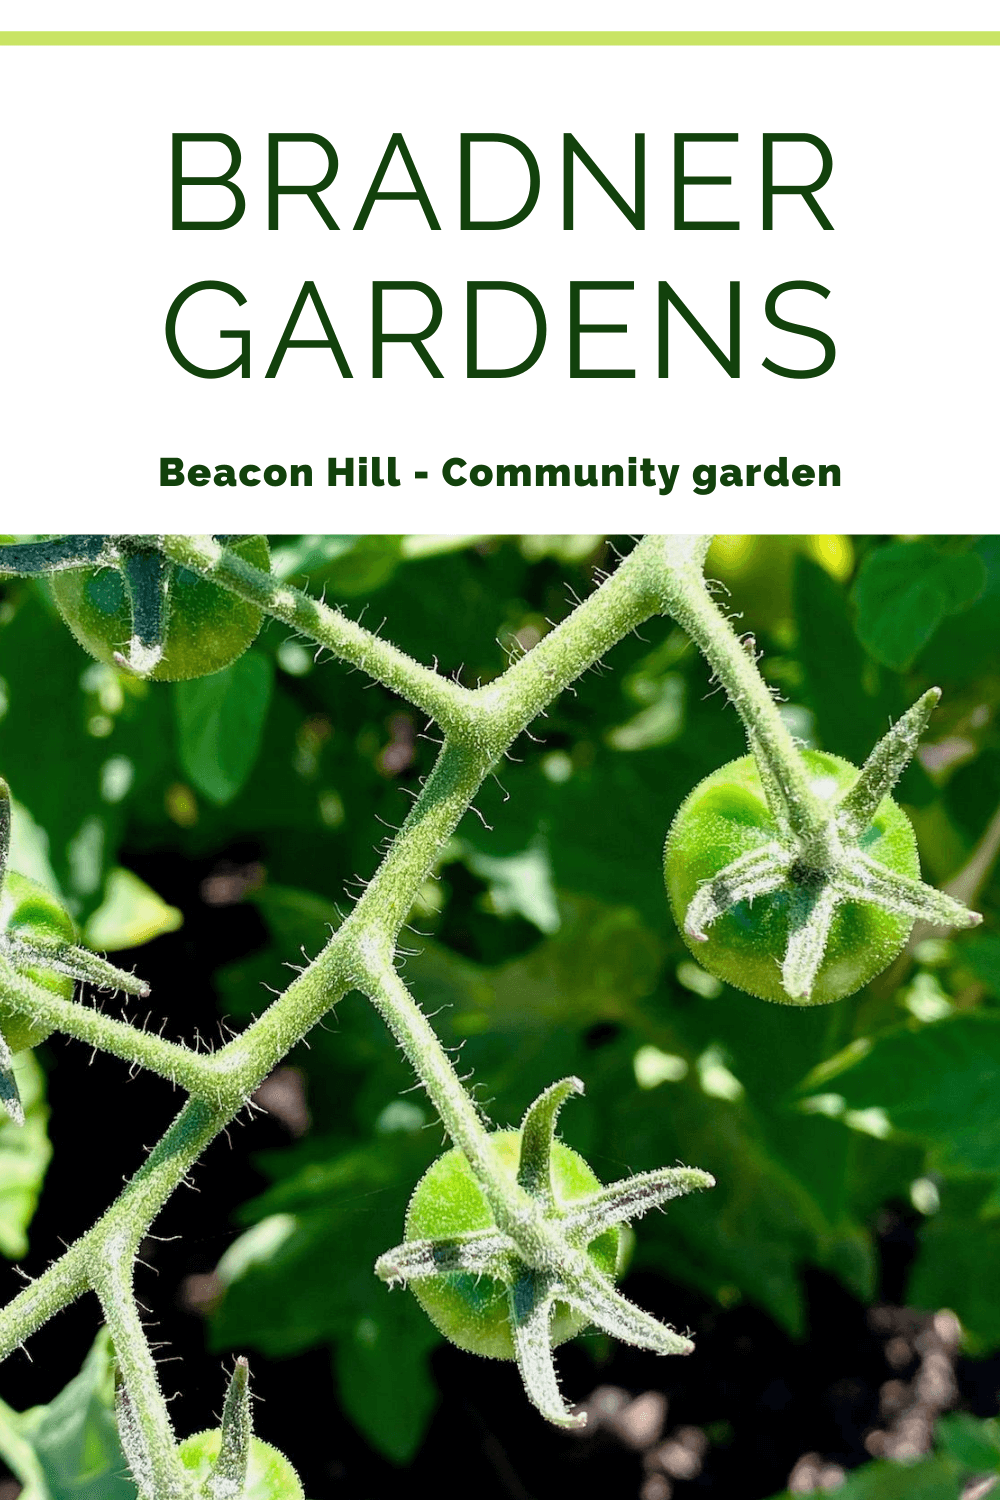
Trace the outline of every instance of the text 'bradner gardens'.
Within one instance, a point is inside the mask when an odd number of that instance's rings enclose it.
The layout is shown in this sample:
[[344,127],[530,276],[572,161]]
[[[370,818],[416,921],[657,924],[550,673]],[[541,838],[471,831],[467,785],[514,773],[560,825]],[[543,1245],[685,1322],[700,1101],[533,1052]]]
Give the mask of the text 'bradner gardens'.
[[[432,378],[502,379],[522,376],[541,360],[549,338],[549,317],[536,290],[517,280],[467,280],[457,296],[414,277],[370,282],[370,323],[359,346],[355,317],[343,338],[334,326],[343,309],[357,307],[360,293],[331,276],[328,285],[308,279],[288,289],[288,314],[281,328],[215,327],[215,337],[236,342],[234,357],[216,361],[202,351],[205,327],[232,321],[233,308],[250,304],[251,294],[228,280],[204,279],[185,286],[170,303],[165,328],[167,347],[180,368],[201,379],[279,375],[295,351],[326,350],[326,368],[335,378],[384,377],[386,345],[410,345],[405,366],[394,357],[390,371],[421,368]],[[407,246],[422,232],[486,233],[514,230],[535,214],[543,195],[541,167],[531,146],[511,134],[461,133],[458,154],[458,214],[444,225],[403,133],[392,134],[363,197],[336,184],[340,160],[332,142],[315,132],[271,133],[267,139],[266,192],[254,203],[240,145],[230,133],[175,133],[172,138],[171,229],[204,233],[250,230],[266,216],[267,232],[385,228],[388,214]],[[671,331],[686,327],[717,369],[733,380],[741,376],[741,329],[748,302],[737,278],[721,289],[729,314],[692,305],[703,296],[661,276],[646,286],[631,279],[569,280],[568,371],[569,379],[634,379],[638,373],[664,379],[672,375]],[[816,134],[801,132],[764,133],[752,161],[760,182],[760,218],[744,224],[725,206],[733,186],[733,153],[750,149],[735,132],[674,133],[669,224],[675,232],[714,233],[835,228],[818,197],[833,172],[832,151]],[[610,222],[642,234],[647,228],[646,136],[635,133],[629,181],[612,179],[577,136],[563,134],[559,182],[561,231],[588,233]],[[761,366],[774,377],[813,380],[831,369],[837,352],[831,335],[799,318],[831,290],[812,278],[785,278],[765,293],[753,293],[753,312],[767,327],[803,340],[801,359],[789,366],[765,355]],[[627,335],[635,321],[655,325],[655,358],[643,369],[640,355],[602,355],[604,335]],[[446,300],[464,304],[465,358],[453,369],[432,342],[446,317]],[[525,344],[501,364],[483,354],[482,326],[489,320],[516,320]],[[577,192],[588,192],[587,226],[578,223]],[[201,339],[190,342],[192,322],[200,318]],[[266,365],[256,352],[262,342]]]

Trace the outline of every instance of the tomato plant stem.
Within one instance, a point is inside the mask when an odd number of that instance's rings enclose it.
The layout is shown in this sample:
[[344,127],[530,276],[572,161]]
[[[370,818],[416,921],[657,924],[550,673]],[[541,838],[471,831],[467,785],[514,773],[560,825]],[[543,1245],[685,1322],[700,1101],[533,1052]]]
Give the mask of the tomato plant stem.
[[191,1490],[177,1454],[171,1421],[157,1376],[155,1362],[137,1307],[132,1282],[132,1270],[136,1247],[127,1234],[120,1233],[108,1239],[105,1258],[95,1273],[94,1284],[110,1333],[121,1378],[137,1430],[138,1455],[133,1455],[134,1474],[157,1500],[184,1500]]

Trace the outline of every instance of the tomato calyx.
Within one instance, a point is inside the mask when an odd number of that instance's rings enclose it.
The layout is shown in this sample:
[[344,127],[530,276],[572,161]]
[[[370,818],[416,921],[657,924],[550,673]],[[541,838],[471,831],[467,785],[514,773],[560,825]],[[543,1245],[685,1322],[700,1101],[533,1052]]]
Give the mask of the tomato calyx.
[[761,780],[777,836],[743,853],[698,887],[684,916],[684,932],[694,942],[707,942],[709,926],[740,903],[781,892],[788,897],[788,939],[781,970],[782,987],[792,1001],[808,1004],[823,961],[834,917],[842,903],[869,904],[911,922],[920,919],[943,927],[966,928],[980,924],[981,916],[935,888],[893,870],[865,852],[864,839],[884,798],[888,796],[913,756],[941,692],[936,687],[924,694],[875,746],[853,783],[830,804],[826,817],[806,834],[796,831],[797,819],[788,794],[768,771],[763,757],[754,749]]
[[[71,941],[73,922],[50,895],[22,877],[7,874],[11,830],[11,804],[8,784],[0,777],[0,981],[0,1002],[12,1003],[26,991],[25,981],[37,984],[37,971],[48,971],[101,988],[146,997],[150,992],[148,984]],[[0,1030],[0,1105],[17,1125],[24,1124],[24,1113],[13,1069],[11,1045]],[[17,879],[28,890],[28,899],[22,904],[8,901],[9,889]],[[44,1029],[38,1037],[19,1042],[15,1038],[15,1046],[34,1045],[48,1033]],[[30,1012],[18,1006],[14,1024],[20,1023]],[[53,910],[58,918],[58,927],[51,917]]]
[[[171,604],[171,591],[178,568],[160,552],[158,537],[137,535],[80,535],[56,537],[35,542],[0,544],[0,573],[21,576],[55,575],[82,569],[114,569],[122,576],[131,622],[131,631],[124,650],[113,651],[114,664],[140,678],[151,678],[164,661]],[[214,538],[224,545],[234,540],[229,536]]]
[[549,1328],[556,1302],[578,1311],[599,1328],[625,1342],[663,1354],[688,1354],[694,1343],[624,1298],[587,1255],[587,1246],[611,1228],[637,1218],[650,1209],[689,1192],[714,1186],[714,1177],[695,1168],[666,1168],[629,1177],[562,1205],[553,1188],[552,1153],[558,1112],[569,1096],[584,1092],[580,1080],[572,1077],[554,1083],[530,1105],[522,1124],[517,1179],[523,1201],[510,1232],[497,1226],[441,1238],[408,1240],[379,1258],[375,1273],[391,1285],[464,1273],[491,1278],[505,1287],[516,1362],[528,1397],[544,1417],[560,1427],[582,1426],[586,1416],[572,1411],[560,1395]]
[[133,626],[126,652],[115,653],[116,664],[141,677],[149,676],[162,658],[170,571],[170,566],[156,548],[154,538],[107,535],[68,535],[38,542],[0,545],[0,572],[23,576],[60,573],[77,568],[115,568],[123,575],[130,602]]
[[237,1359],[225,1398],[221,1423],[220,1451],[213,1467],[212,1480],[205,1486],[207,1493],[241,1495],[245,1487],[252,1439],[252,1419],[250,1403],[249,1366],[245,1356]]

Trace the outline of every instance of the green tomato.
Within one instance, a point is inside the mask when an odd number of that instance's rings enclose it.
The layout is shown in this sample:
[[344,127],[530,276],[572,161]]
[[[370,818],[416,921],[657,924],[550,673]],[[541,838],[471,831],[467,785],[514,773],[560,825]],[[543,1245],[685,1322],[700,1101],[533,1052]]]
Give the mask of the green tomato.
[[[788,895],[779,892],[736,905],[710,925],[706,942],[695,942],[684,933],[685,912],[698,887],[739,856],[778,837],[752,755],[725,764],[698,784],[678,810],[666,842],[664,858],[665,880],[673,914],[684,939],[701,966],[720,979],[757,997],[783,1004],[794,1004],[781,985],[781,966],[788,940]],[[855,992],[884,970],[903,949],[913,922],[869,904],[849,902],[837,907],[825,955],[808,1005],[828,1003]],[[896,873],[915,879],[921,878],[916,842],[910,821],[890,797],[885,797],[860,844],[864,851]],[[858,769],[838,756],[812,751],[802,752],[814,794],[831,801],[854,782]]]
[[[246,1484],[239,1500],[303,1500],[302,1485],[288,1460],[277,1450],[256,1437],[252,1437]],[[210,1429],[189,1437],[179,1445],[179,1458],[186,1469],[200,1485],[211,1476],[213,1464],[219,1453],[221,1440],[221,1429]]]
[[[0,889],[0,932],[12,938],[37,939],[42,942],[76,943],[77,937],[73,921],[54,896],[38,883],[16,872],[8,871]],[[0,1004],[0,1029],[12,1053],[38,1045],[50,1034],[50,1027],[35,1024],[23,1015],[9,1012]],[[72,999],[76,981],[46,968],[26,968],[22,971],[29,980],[62,998]]]
[[[185,680],[218,672],[240,656],[255,639],[262,621],[261,611],[209,580],[181,567],[174,567],[169,586],[163,656],[150,674],[152,680],[171,681]],[[60,613],[78,642],[99,661],[114,665],[114,652],[124,652],[132,632],[131,607],[123,575],[114,567],[100,568],[76,568],[52,574],[51,588]],[[270,561],[267,540],[258,534],[232,540],[231,550],[259,569],[269,571]]]
[[[469,1352],[493,1358],[512,1360],[515,1356],[510,1329],[506,1287],[492,1278],[457,1272],[451,1276],[411,1282],[411,1289],[433,1323],[452,1343]],[[454,1147],[436,1160],[416,1185],[406,1214],[405,1239],[440,1239],[472,1230],[487,1229],[496,1222],[464,1155]],[[552,1145],[551,1170],[557,1202],[564,1204],[598,1191],[602,1185],[582,1156],[558,1140]],[[588,1247],[588,1254],[601,1272],[612,1279],[617,1273],[621,1233],[617,1226],[605,1232]],[[588,1326],[588,1317],[558,1302],[552,1311],[551,1347],[561,1344]],[[514,1182],[520,1154],[520,1132],[514,1129],[495,1132],[490,1138],[502,1171]]]

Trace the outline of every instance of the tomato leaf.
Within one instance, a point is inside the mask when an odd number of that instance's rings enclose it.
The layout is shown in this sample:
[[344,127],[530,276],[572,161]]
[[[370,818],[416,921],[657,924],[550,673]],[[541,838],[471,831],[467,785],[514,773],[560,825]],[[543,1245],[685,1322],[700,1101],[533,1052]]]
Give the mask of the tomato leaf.
[[981,1420],[966,1412],[952,1412],[941,1418],[937,1430],[937,1438],[944,1450],[955,1458],[970,1472],[984,1474],[995,1472],[1000,1473],[1000,1422],[996,1418]]
[[954,554],[944,553],[927,541],[894,543],[871,552],[863,561],[853,593],[858,612],[856,627],[858,638],[875,660],[898,671],[910,666],[946,616],[960,612],[975,601],[986,583],[986,570],[980,555],[970,552]]
[[965,1346],[970,1354],[981,1355],[1000,1347],[1000,1310],[996,1295],[996,1267],[1000,1259],[1000,1221],[988,1216],[993,1206],[991,1198],[984,1199],[983,1179],[941,1183],[941,1209],[924,1221],[919,1234],[919,1252],[908,1280],[907,1299],[912,1306],[934,1309],[948,1307],[962,1323]]
[[855,1047],[822,1068],[822,1078],[808,1079],[802,1087],[836,1091],[849,1110],[883,1109],[894,1131],[923,1143],[929,1149],[931,1166],[960,1174],[1000,1172],[1000,1116],[995,1105],[1000,1084],[1000,1014],[993,1012],[959,1014],[927,1025],[911,1025],[881,1035],[867,1051]]
[[22,1500],[135,1500],[135,1492],[120,1445],[114,1411],[114,1359],[108,1332],[102,1329],[80,1372],[50,1404],[20,1414],[0,1402],[0,1454],[26,1486]]
[[177,930],[183,923],[182,913],[175,907],[169,905],[139,877],[125,868],[111,870],[106,883],[103,902],[91,916],[85,926],[84,935],[88,946],[101,951],[118,951],[142,945],[163,934]]
[[[853,1471],[835,1491],[838,1500],[958,1500],[962,1490],[962,1476],[958,1466],[948,1455],[938,1455],[908,1464],[883,1461],[867,1464]],[[790,1493],[786,1492],[773,1500],[795,1500]]]
[[219,807],[231,802],[247,782],[259,754],[273,683],[273,668],[270,658],[252,651],[239,658],[227,668],[211,675],[174,684],[174,701],[180,761],[195,788]]
[[426,1356],[440,1338],[408,1294],[391,1293],[371,1274],[375,1259],[399,1236],[408,1194],[440,1143],[422,1129],[419,1111],[410,1129],[398,1130],[353,1151],[322,1139],[273,1158],[275,1167],[287,1175],[251,1207],[252,1214],[267,1214],[230,1247],[218,1269],[227,1292],[213,1319],[213,1340],[217,1346],[249,1342],[271,1354],[285,1354],[326,1341],[337,1344],[334,1363],[346,1412],[372,1443],[396,1463],[406,1463],[419,1446],[437,1399]]
[[960,958],[972,971],[994,997],[1000,997],[1000,934],[993,932],[980,932],[963,942],[960,953]]
[[411,1295],[386,1290],[384,1296],[373,1302],[348,1335],[337,1342],[335,1366],[341,1400],[349,1417],[375,1447],[400,1466],[409,1462],[417,1450],[438,1400],[428,1366],[428,1354],[440,1337]]
[[44,1076],[38,1063],[31,1052],[21,1052],[15,1056],[14,1071],[25,1114],[25,1124],[19,1127],[4,1115],[0,1124],[0,1252],[12,1259],[18,1259],[26,1253],[28,1246],[26,1231],[36,1207],[46,1169],[52,1153],[47,1133],[48,1110],[45,1100]]

